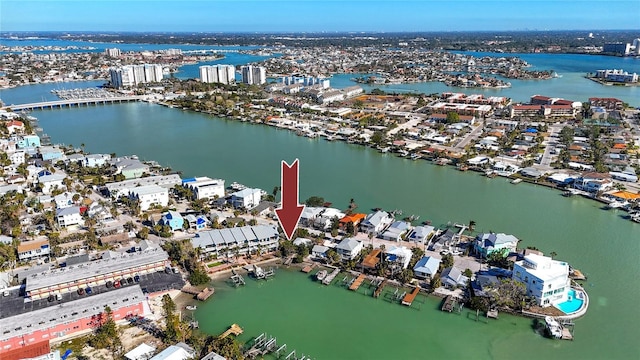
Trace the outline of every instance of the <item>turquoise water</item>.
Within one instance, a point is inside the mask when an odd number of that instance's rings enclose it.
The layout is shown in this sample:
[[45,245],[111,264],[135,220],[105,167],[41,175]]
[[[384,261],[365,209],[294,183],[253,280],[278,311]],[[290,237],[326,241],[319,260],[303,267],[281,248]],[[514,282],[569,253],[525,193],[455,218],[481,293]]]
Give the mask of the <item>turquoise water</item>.
[[584,300],[576,297],[576,291],[572,288],[568,293],[568,300],[564,302],[554,305],[566,314],[571,314],[575,312],[581,308]]

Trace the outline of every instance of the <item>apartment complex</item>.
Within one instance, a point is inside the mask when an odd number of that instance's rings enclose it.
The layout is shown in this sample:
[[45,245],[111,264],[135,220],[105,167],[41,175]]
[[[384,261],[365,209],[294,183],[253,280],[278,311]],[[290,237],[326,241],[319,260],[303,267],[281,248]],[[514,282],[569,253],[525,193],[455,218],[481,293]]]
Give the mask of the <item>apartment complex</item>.
[[190,239],[194,248],[198,247],[202,249],[202,254],[209,254],[219,256],[235,256],[236,250],[238,254],[245,254],[253,252],[259,249],[263,252],[274,251],[278,248],[278,243],[279,235],[277,229],[271,226],[265,225],[259,225],[257,226],[248,226],[232,228],[211,230],[198,233],[195,237]]
[[163,81],[163,70],[162,65],[156,64],[145,64],[143,65],[129,65],[110,69],[110,75],[111,85],[115,88],[131,87],[140,84]]
[[199,67],[200,75],[200,81],[204,83],[215,83],[230,84],[235,82],[235,67],[232,65],[220,65],[213,65],[201,66]]
[[162,248],[153,247],[145,250],[133,253],[116,254],[114,256],[66,267],[29,275],[26,280],[25,292],[27,297],[33,300],[46,298],[50,295],[56,295],[76,291],[81,288],[103,285],[112,282],[162,270],[166,267],[168,255]]
[[242,82],[246,84],[253,85],[260,85],[266,83],[266,67],[248,65],[241,68],[242,78]]

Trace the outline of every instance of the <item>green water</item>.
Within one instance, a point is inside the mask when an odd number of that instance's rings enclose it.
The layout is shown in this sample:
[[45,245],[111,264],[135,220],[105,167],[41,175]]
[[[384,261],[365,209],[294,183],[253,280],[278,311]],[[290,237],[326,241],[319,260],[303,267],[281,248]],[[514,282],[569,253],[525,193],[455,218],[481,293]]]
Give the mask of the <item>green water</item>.
[[556,191],[523,183],[515,186],[500,178],[490,179],[471,172],[461,173],[451,168],[435,166],[425,161],[404,160],[354,145],[300,137],[283,130],[224,120],[149,104],[116,105],[34,112],[44,130],[58,143],[86,144],[87,151],[137,155],[183,171],[185,177],[197,175],[218,177],[262,188],[269,192],[280,182],[280,160],[300,159],[300,198],[319,195],[344,209],[353,197],[363,213],[374,207],[403,210],[405,215],[414,214],[437,225],[453,222],[476,221],[478,230],[512,233],[522,240],[521,246],[536,246],[546,253],[553,251],[589,276],[585,287],[592,301],[586,316],[576,321],[575,342],[562,342],[543,339],[532,331],[529,320],[505,316],[489,324],[476,323],[466,318],[436,311],[437,302],[427,303],[418,311],[370,299],[343,289],[321,288],[297,274],[278,274],[278,279],[260,286],[254,282],[239,290],[218,287],[216,295],[197,312],[203,327],[215,333],[235,322],[243,326],[251,337],[266,331],[314,358],[491,358],[640,359],[640,311],[636,306],[640,293],[640,226],[622,218],[622,212],[600,210],[600,204],[581,198],[564,198]]

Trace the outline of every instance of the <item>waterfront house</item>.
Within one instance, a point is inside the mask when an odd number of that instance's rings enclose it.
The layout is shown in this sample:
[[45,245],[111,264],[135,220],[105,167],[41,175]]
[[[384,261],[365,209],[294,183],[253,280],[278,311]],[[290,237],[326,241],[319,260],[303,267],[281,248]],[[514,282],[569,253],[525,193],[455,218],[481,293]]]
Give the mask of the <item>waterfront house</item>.
[[261,199],[261,189],[248,188],[243,190],[235,192],[230,195],[229,202],[234,208],[238,208],[251,209],[258,205]]
[[58,188],[62,189],[64,186],[63,180],[66,178],[66,175],[61,173],[55,173],[55,174],[39,176],[38,181],[39,186],[44,194],[50,194],[54,188]]
[[316,259],[321,260],[326,258],[326,253],[329,249],[328,247],[320,245],[314,245],[311,251],[311,256]]
[[164,207],[168,205],[168,189],[155,185],[148,185],[133,188],[129,190],[129,198],[133,200],[138,200],[140,205],[140,211],[146,211],[153,206],[157,206]]
[[317,207],[305,206],[302,212],[300,217],[299,224],[304,227],[312,227],[316,218],[326,209],[321,207]]
[[82,162],[81,164],[86,167],[101,167],[107,164],[108,161],[111,160],[111,155],[107,154],[90,154],[83,157]]
[[160,225],[169,226],[173,232],[174,231],[183,229],[184,219],[179,212],[175,211],[169,211],[163,215],[159,222]]
[[141,178],[143,174],[149,173],[149,166],[143,163],[136,158],[121,157],[110,160],[111,165],[116,169],[116,174],[121,174],[127,179]]
[[527,254],[522,261],[517,261],[514,265],[512,279],[517,281],[525,285],[527,289],[527,295],[535,297],[538,305],[544,307],[567,301],[568,293],[570,289],[569,266],[566,262],[554,260],[549,257],[533,254]]
[[474,290],[476,296],[489,297],[491,292],[495,290],[500,283],[500,281],[497,276],[486,273],[479,274],[475,275],[475,279],[476,280],[472,281],[472,286]]
[[160,186],[168,189],[180,184],[182,181],[178,174],[171,174],[167,175],[149,176],[148,177],[126,180],[120,182],[108,183],[101,190],[105,196],[110,196],[115,199],[122,195],[127,195],[130,189],[141,186],[154,185]]
[[465,287],[469,279],[467,276],[463,275],[463,271],[455,266],[446,268],[442,272],[441,277],[441,281],[444,286],[450,289],[454,289],[460,287]]
[[419,260],[413,268],[414,274],[415,277],[421,279],[430,279],[438,272],[441,259],[436,258],[428,256],[424,256]]
[[390,214],[385,211],[377,211],[370,214],[364,219],[360,225],[361,230],[366,233],[372,233],[376,235],[383,231],[386,227],[392,223],[394,219]]
[[355,230],[356,229],[357,229],[361,222],[366,218],[366,214],[359,213],[355,213],[355,214],[346,215],[339,220],[339,227],[344,230],[345,230],[348,223],[352,223]]
[[29,260],[40,257],[45,256],[49,256],[50,252],[50,247],[49,240],[45,238],[45,239],[22,242],[18,245],[17,251],[19,260]]
[[402,246],[396,247],[397,246],[392,246],[385,251],[387,261],[390,263],[399,265],[403,269],[407,268],[411,260],[413,253],[411,250],[406,247]]
[[454,244],[457,239],[458,239],[458,235],[452,229],[448,229],[440,234],[435,242],[431,244],[430,249],[434,251],[440,251],[445,248],[447,248]]
[[225,181],[221,179],[212,179],[208,177],[196,177],[182,180],[182,185],[192,191],[194,199],[206,199],[223,198],[225,195]]
[[381,238],[385,240],[394,241],[398,241],[402,240],[402,236],[411,229],[411,223],[404,221],[395,221],[382,233]]
[[435,228],[432,226],[424,225],[426,226],[416,226],[409,234],[406,239],[408,241],[412,241],[418,243],[424,243],[428,242],[434,232]]
[[352,238],[344,238],[336,247],[336,251],[341,257],[342,261],[347,261],[355,259],[363,249],[363,242],[359,241]]
[[592,193],[596,193],[602,191],[607,191],[613,187],[613,183],[611,179],[611,175],[593,172],[586,172],[581,176],[577,178],[574,182],[574,186],[576,189]]
[[194,248],[200,246],[203,255],[228,256],[234,256],[236,252],[240,254],[252,253],[259,249],[262,253],[274,251],[278,248],[279,233],[275,227],[267,225],[259,225],[257,226],[248,226],[204,231],[197,233],[195,237],[190,239]]
[[57,209],[56,214],[57,222],[59,226],[63,228],[66,227],[76,225],[80,226],[84,224],[84,220],[82,217],[82,212],[80,206],[73,206],[64,208],[60,209]]
[[19,149],[34,148],[40,147],[41,145],[39,136],[35,135],[26,135],[18,138],[16,143],[16,147]]
[[476,236],[473,244],[475,252],[485,258],[493,252],[507,250],[507,253],[515,252],[519,239],[512,235],[508,235],[503,233],[484,233]]
[[317,216],[314,222],[314,228],[321,230],[327,230],[331,228],[332,221],[337,220],[344,217],[345,215],[341,210],[334,208],[326,208],[322,213]]

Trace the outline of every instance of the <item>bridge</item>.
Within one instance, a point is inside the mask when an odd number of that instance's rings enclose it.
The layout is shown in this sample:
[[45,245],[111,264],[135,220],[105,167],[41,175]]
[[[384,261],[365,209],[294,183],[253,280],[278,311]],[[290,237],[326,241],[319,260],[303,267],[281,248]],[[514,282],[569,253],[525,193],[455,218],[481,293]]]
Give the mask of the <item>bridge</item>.
[[118,97],[90,98],[71,99],[63,100],[51,101],[5,106],[5,109],[10,109],[15,112],[26,110],[28,111],[35,110],[49,109],[78,106],[76,107],[83,106],[109,104],[144,100],[144,96],[116,96]]

